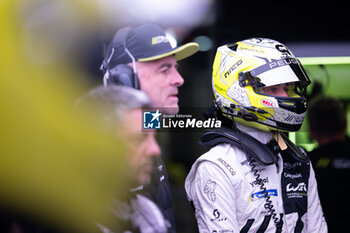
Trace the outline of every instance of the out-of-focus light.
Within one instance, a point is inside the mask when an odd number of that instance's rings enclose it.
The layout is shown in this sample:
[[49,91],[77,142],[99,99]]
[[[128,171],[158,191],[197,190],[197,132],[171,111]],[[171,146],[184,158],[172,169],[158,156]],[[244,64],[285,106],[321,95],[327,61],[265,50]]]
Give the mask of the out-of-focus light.
[[208,51],[212,48],[213,44],[212,41],[209,37],[205,36],[198,36],[193,40],[199,44],[199,51],[206,52],[204,51]]
[[124,26],[133,26],[148,22],[155,23],[163,27],[174,26],[178,26],[188,28],[192,28],[197,26],[202,23],[214,2],[213,0],[166,0],[168,1],[160,0],[121,0],[117,1],[113,0],[99,0],[101,13],[105,19],[113,25],[118,24],[119,27]]

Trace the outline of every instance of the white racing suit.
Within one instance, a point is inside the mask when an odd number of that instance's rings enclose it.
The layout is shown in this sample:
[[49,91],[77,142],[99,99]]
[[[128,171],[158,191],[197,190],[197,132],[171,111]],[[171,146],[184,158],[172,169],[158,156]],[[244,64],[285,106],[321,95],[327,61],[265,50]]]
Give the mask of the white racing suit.
[[[276,232],[275,222],[279,222],[283,232],[309,232],[320,233],[327,232],[327,227],[319,200],[314,171],[310,163],[291,160],[278,153],[278,163],[271,165],[256,165],[254,173],[243,150],[226,143],[222,143],[213,147],[206,153],[199,157],[193,165],[185,181],[185,187],[188,198],[193,204],[198,225],[199,232],[219,233],[240,232]],[[273,134],[239,125],[242,130],[265,144],[271,140]],[[256,179],[257,174],[261,177]]]

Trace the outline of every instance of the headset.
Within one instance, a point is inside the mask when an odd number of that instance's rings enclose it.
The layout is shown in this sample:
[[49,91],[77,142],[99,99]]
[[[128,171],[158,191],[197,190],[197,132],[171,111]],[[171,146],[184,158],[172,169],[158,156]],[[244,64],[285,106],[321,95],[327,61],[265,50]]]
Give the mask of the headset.
[[114,48],[112,48],[112,50],[111,54],[106,61],[105,59],[102,64],[100,69],[105,72],[103,79],[103,85],[106,87],[112,85],[120,85],[129,87],[137,89],[140,89],[139,79],[138,78],[136,70],[136,61],[134,57],[131,53],[127,48],[124,48],[125,51],[127,55],[131,58],[133,67],[131,68],[129,65],[125,64],[119,64],[114,67],[111,69],[108,68],[110,61],[114,54]]

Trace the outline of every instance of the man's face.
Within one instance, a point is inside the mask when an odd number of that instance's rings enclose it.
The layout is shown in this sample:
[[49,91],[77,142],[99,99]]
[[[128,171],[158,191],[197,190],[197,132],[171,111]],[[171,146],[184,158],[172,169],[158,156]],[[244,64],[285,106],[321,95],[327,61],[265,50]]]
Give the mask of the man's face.
[[263,93],[277,96],[284,97],[289,97],[289,93],[288,95],[289,89],[294,89],[294,83],[283,83],[285,84],[281,84],[265,87],[262,88]]
[[161,152],[160,148],[155,138],[155,130],[150,130],[146,132],[142,132],[142,126],[141,121],[142,116],[141,109],[137,109],[133,110],[127,111],[126,112],[123,117],[121,127],[121,134],[130,154],[126,155],[130,166],[131,175],[136,178],[134,181],[138,184],[147,184],[150,180],[150,175],[152,171],[153,162],[156,157],[160,156]]
[[153,103],[154,107],[165,107],[170,111],[166,113],[173,114],[179,112],[178,101],[178,89],[184,82],[184,80],[177,70],[177,63],[173,55],[166,57],[158,60],[146,62],[137,62],[137,72],[139,79],[141,88],[149,97]]

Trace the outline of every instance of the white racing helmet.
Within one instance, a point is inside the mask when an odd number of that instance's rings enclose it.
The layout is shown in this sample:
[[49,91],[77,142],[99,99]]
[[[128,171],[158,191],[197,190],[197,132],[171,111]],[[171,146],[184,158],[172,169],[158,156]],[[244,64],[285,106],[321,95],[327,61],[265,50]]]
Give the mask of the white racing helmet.
[[[289,49],[285,46],[277,41],[264,38],[252,38],[235,43],[224,45],[218,48],[214,61],[213,66],[212,84],[216,102],[224,116],[230,119],[234,119],[242,124],[257,128],[266,131],[274,130],[289,131],[295,131],[299,130],[304,120],[306,109],[306,100],[305,95],[307,86],[311,83],[299,60],[295,58]],[[288,97],[284,97],[263,93],[263,88],[280,84],[285,84],[288,89]]]

